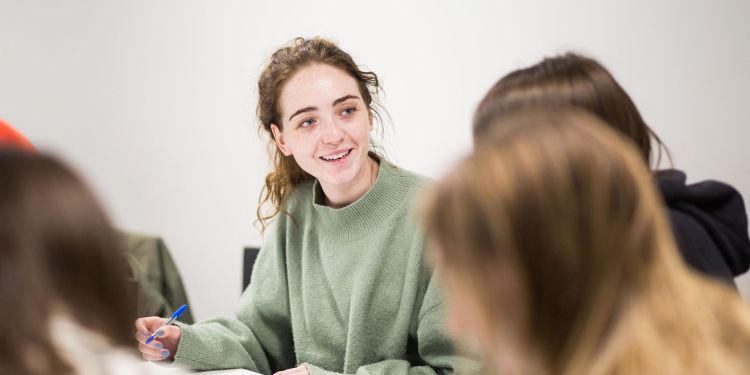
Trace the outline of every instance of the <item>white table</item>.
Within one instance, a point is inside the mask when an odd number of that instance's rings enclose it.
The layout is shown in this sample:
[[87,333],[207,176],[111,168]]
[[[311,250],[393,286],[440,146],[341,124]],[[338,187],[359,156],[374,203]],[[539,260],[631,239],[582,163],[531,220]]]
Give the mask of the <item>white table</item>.
[[[244,369],[229,369],[225,370],[201,371],[194,373],[205,375],[261,375],[261,374],[251,371]],[[175,373],[184,374],[186,370],[171,367],[167,366],[162,366],[153,362],[147,362],[147,366],[156,366],[161,368],[161,371],[168,370],[174,370]]]

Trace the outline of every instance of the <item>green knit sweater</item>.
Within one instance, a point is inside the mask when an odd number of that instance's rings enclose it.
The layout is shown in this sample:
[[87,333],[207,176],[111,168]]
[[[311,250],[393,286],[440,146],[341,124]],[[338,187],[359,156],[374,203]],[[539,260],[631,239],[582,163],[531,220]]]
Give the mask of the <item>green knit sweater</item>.
[[309,181],[297,186],[284,205],[294,218],[280,214],[256,261],[250,285],[241,298],[235,317],[214,318],[190,326],[182,324],[182,336],[175,357],[176,363],[197,369],[245,368],[266,374],[306,363],[313,374],[355,373],[360,374],[432,374],[452,371],[457,360],[444,330],[441,296],[432,274],[422,263],[423,237],[414,216],[414,196],[428,181],[424,178],[381,161],[378,177],[372,188],[356,202],[344,208],[334,209],[323,205],[323,194],[317,182]]

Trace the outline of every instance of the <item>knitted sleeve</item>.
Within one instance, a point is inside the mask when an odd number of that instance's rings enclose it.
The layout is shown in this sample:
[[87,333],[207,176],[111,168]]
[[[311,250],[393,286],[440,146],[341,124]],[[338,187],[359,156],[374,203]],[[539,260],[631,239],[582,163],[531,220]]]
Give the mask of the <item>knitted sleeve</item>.
[[[457,373],[464,374],[476,374],[480,372],[480,365],[476,361],[456,355],[452,344],[445,332],[444,313],[443,308],[442,297],[434,275],[429,283],[420,309],[411,333],[416,339],[421,364],[415,365],[409,361],[400,359],[390,359],[362,366],[357,370],[356,375],[395,374],[424,375]],[[305,364],[313,375],[332,375],[340,373],[328,371],[311,364]]]
[[[175,363],[199,370],[237,368],[243,368],[262,373],[270,373],[275,370],[293,367],[295,360],[290,322],[286,267],[284,248],[283,231],[275,226],[260,252],[253,271],[250,284],[242,296],[234,317],[222,317],[206,320],[193,325],[181,325],[182,334],[175,357]],[[278,225],[285,220],[277,220]]]

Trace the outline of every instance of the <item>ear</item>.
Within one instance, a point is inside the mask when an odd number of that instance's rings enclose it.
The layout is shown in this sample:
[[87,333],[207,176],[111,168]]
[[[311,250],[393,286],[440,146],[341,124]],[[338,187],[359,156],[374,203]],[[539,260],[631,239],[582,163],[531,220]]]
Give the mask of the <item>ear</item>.
[[373,129],[373,112],[371,109],[369,112],[369,130],[372,131]]
[[279,150],[286,156],[291,156],[291,151],[285,141],[283,132],[279,128],[276,124],[271,124],[271,128],[273,135],[275,141]]

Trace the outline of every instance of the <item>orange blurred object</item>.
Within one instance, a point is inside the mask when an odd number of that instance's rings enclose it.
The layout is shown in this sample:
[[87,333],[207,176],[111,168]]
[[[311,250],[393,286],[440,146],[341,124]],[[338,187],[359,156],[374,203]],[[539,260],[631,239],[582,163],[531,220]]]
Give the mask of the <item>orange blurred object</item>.
[[7,123],[0,119],[0,147],[16,147],[20,149],[35,152],[36,150],[31,142],[24,136],[12,127]]

